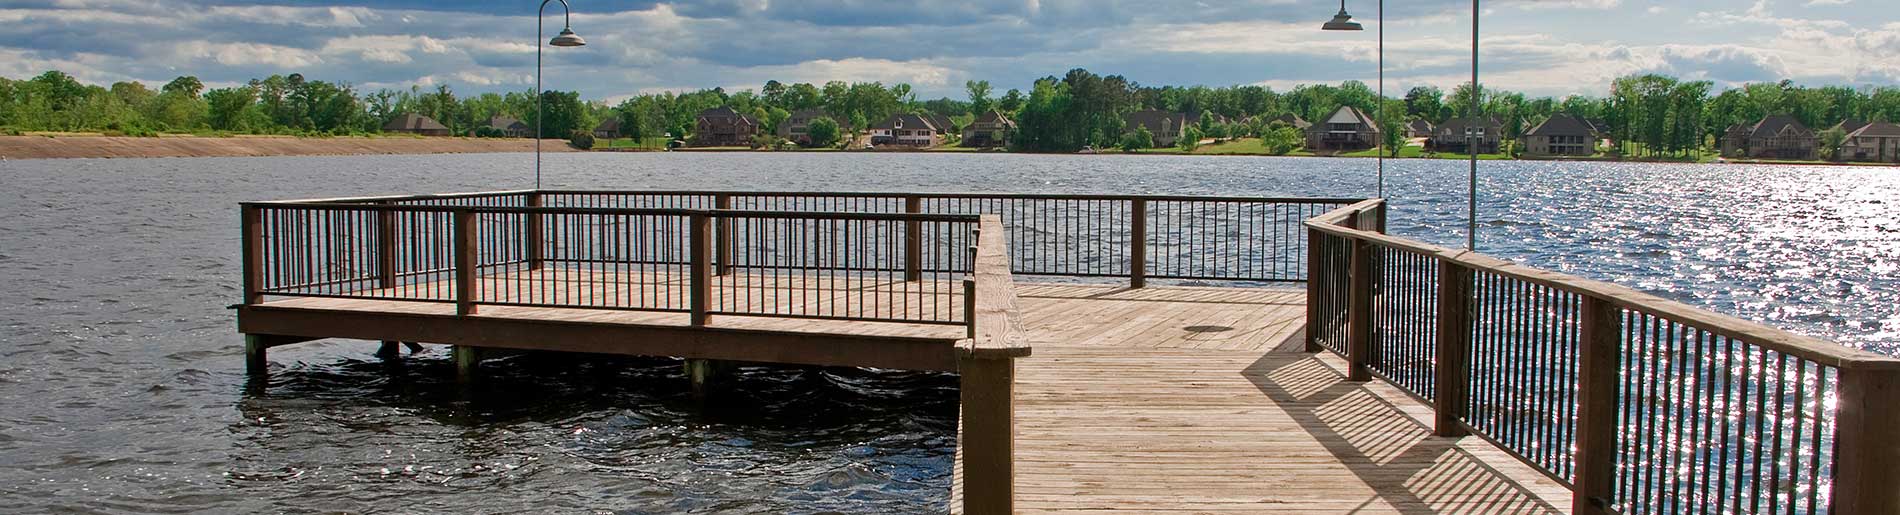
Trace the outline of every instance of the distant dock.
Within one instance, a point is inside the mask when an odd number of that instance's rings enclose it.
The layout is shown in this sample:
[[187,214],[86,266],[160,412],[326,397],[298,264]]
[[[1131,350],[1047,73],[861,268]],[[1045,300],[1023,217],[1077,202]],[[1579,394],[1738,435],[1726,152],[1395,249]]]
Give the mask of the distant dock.
[[696,389],[714,386],[726,361],[957,371],[962,377],[958,445],[949,511],[970,514],[1129,511],[1332,513],[1900,513],[1900,361],[1810,339],[1613,286],[1384,235],[1385,203],[1372,200],[1186,196],[539,190],[243,203],[241,211],[245,287],[237,316],[252,374],[265,375],[269,348],[320,338],[448,344],[463,381],[479,382],[485,351],[507,349],[681,357]]

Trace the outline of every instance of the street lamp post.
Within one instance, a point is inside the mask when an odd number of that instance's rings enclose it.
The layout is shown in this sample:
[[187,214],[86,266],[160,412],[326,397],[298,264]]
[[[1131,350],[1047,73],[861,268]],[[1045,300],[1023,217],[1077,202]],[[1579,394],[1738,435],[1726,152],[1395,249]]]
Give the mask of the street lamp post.
[[566,0],[543,0],[537,11],[537,33],[535,41],[536,53],[535,97],[537,113],[535,120],[535,189],[541,189],[541,141],[543,137],[544,113],[542,95],[542,54],[543,20],[545,9],[549,3],[557,1],[564,7],[564,27],[558,35],[547,42],[548,45],[559,47],[577,47],[585,45],[585,41],[571,30],[571,8]]
[[[1377,122],[1380,137],[1376,143],[1377,180],[1376,196],[1383,198],[1383,157],[1386,152],[1385,145],[1386,138],[1385,131],[1389,129],[1386,119],[1386,104],[1383,94],[1383,0],[1379,0],[1378,52],[1378,63]],[[1351,21],[1351,16],[1347,13],[1344,0],[1341,0],[1341,8],[1334,18],[1322,26],[1322,30],[1337,31],[1359,31],[1364,29],[1361,24]]]

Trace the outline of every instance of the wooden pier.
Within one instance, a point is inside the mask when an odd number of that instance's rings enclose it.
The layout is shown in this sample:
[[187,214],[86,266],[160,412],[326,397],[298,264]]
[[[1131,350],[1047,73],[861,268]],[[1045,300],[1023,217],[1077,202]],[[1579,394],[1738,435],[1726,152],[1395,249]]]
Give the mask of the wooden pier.
[[1900,410],[1884,400],[1900,394],[1900,361],[1804,338],[1623,289],[1383,235],[1384,204],[1378,200],[1147,196],[838,193],[519,191],[244,204],[245,292],[237,313],[254,374],[267,372],[267,348],[318,338],[453,344],[463,378],[478,382],[483,348],[680,356],[692,381],[716,381],[714,362],[736,361],[957,371],[961,378],[961,412],[950,511],[971,514],[1071,512],[1301,513],[1656,513],[1660,512],[1897,513],[1900,491],[1882,482],[1900,475]]

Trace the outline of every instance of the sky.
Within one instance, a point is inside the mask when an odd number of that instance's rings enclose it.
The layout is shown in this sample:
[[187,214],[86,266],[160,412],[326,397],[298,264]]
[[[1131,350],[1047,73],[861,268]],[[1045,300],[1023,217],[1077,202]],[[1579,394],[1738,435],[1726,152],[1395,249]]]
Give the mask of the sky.
[[[723,87],[730,91],[759,88],[764,82],[876,81],[911,84],[921,98],[964,97],[965,80],[990,80],[998,93],[1079,67],[1152,86],[1261,84],[1283,91],[1297,84],[1359,80],[1377,86],[1379,12],[1376,0],[1346,0],[1346,8],[1367,27],[1363,32],[1321,32],[1318,27],[1340,8],[1336,0],[751,0],[571,0],[573,29],[589,42],[582,48],[545,48],[545,88],[581,91],[583,98],[613,101],[644,93]],[[156,86],[178,75],[195,75],[214,88],[274,74],[302,73],[313,79],[349,82],[361,90],[449,84],[460,94],[533,88],[537,43],[562,27],[560,0],[547,4],[546,35],[535,37],[534,1],[286,0],[271,2],[145,0],[0,0],[0,77],[23,78],[56,68],[94,85],[134,79]],[[1895,0],[1487,0],[1480,11],[1482,82],[1538,96],[1604,95],[1616,76],[1652,71],[1715,83],[1717,88],[1788,78],[1806,85],[1890,86],[1900,84],[1900,1]],[[1446,0],[1388,0],[1385,27],[1385,89],[1394,96],[1421,83],[1447,89],[1469,78],[1471,3]]]

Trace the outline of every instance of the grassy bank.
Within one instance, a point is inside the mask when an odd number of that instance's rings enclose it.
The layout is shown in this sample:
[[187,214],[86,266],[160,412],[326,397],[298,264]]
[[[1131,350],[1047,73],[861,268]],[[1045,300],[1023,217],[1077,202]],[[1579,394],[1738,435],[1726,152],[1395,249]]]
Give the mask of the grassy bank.
[[[82,133],[35,133],[30,135],[0,136],[0,158],[15,159],[88,158],[226,157],[407,154],[534,152],[534,141],[530,139],[442,137],[424,137],[408,135],[315,137],[267,136],[242,136],[220,137],[170,135],[154,137],[129,137]],[[556,152],[572,150],[563,140],[549,140],[542,145],[542,152]]]

